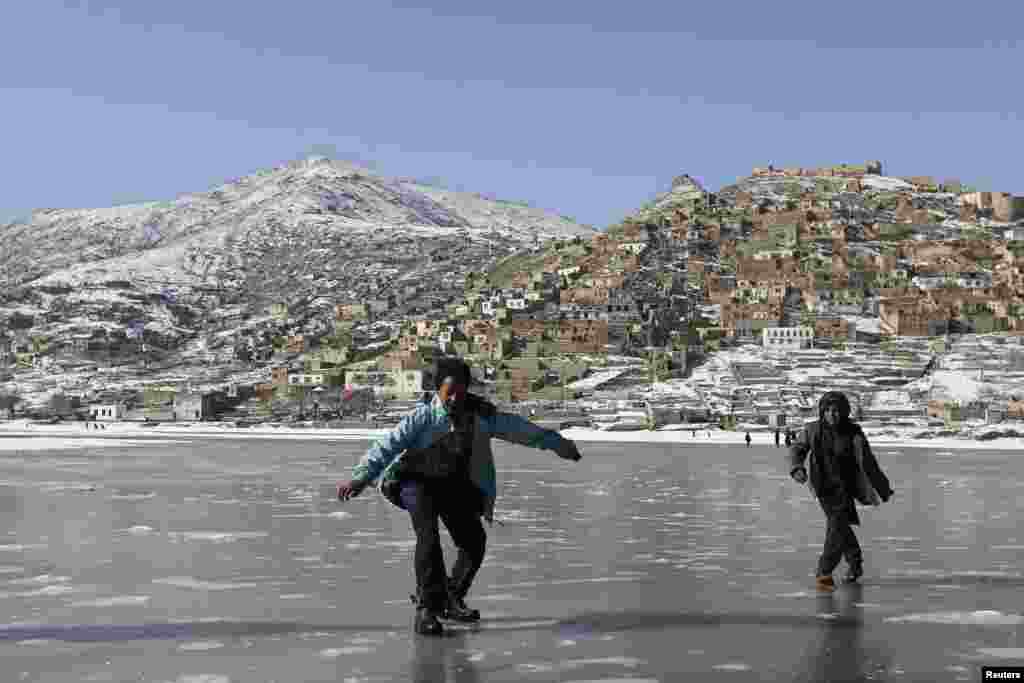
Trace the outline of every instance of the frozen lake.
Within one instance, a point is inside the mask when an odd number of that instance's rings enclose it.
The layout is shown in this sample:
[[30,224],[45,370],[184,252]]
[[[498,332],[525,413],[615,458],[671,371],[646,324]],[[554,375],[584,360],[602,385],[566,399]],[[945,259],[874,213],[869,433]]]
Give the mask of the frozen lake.
[[372,490],[344,506],[335,501],[334,486],[366,448],[366,442],[174,437],[65,440],[69,448],[25,437],[0,437],[0,649],[4,681],[167,681],[197,683],[252,681],[572,681],[639,682],[690,680],[862,681],[979,680],[981,665],[1024,665],[1024,573],[1024,459],[1019,452],[875,447],[897,493],[893,503],[863,513],[859,536],[866,556],[864,584],[819,596],[812,579],[825,525],[815,500],[785,475],[782,448],[708,444],[581,443],[584,460],[576,466],[544,452],[495,443],[500,485],[496,525],[489,531],[488,556],[467,602],[484,613],[482,624],[435,640],[410,635],[413,534],[407,517]]

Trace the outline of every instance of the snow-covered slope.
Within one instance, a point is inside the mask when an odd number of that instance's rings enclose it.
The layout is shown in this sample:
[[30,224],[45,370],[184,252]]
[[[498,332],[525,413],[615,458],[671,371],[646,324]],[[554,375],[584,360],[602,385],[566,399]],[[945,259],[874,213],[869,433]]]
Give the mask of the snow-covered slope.
[[20,284],[50,275],[49,281],[74,282],[90,272],[105,279],[130,279],[132,272],[154,271],[163,277],[185,277],[190,270],[189,253],[232,244],[254,230],[270,226],[293,230],[318,229],[365,231],[395,230],[424,234],[462,230],[473,232],[496,232],[506,238],[526,244],[541,236],[593,235],[595,230],[572,222],[552,212],[483,198],[474,194],[442,190],[383,176],[347,163],[314,157],[230,181],[207,192],[184,194],[170,201],[97,209],[46,209],[35,211],[29,223],[0,226],[0,284]]

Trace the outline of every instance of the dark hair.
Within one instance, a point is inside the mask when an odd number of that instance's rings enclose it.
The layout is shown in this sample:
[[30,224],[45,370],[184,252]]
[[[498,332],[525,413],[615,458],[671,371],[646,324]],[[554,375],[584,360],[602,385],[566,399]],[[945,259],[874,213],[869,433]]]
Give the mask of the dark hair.
[[438,390],[446,377],[452,377],[455,381],[468,387],[471,383],[472,379],[470,368],[468,364],[460,358],[456,357],[441,357],[435,363],[433,380],[434,388]]
[[824,415],[829,407],[834,406],[838,408],[840,419],[834,430],[839,433],[847,433],[857,428],[850,420],[851,406],[848,399],[842,392],[831,391],[824,394],[819,401],[819,426],[813,447],[815,453],[821,455],[824,444],[824,430],[826,426]]

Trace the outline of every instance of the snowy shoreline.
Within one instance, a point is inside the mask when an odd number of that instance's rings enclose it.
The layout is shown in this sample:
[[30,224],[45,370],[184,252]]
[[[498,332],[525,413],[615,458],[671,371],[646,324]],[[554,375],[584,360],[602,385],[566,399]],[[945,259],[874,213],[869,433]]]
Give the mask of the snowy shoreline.
[[[92,440],[116,437],[189,437],[243,439],[336,440],[367,440],[381,437],[388,433],[389,429],[349,428],[303,428],[268,426],[238,428],[229,423],[177,423],[143,427],[138,423],[104,423],[104,429],[85,428],[85,422],[62,425],[32,424],[26,420],[0,423],[0,450],[9,450],[19,444],[12,437],[64,437],[71,440],[86,437]],[[714,427],[710,432],[703,426],[673,425],[659,430],[611,431],[574,427],[561,430],[560,434],[583,443],[640,443],[682,446],[719,445],[743,445],[746,431],[723,431]],[[943,437],[916,438],[912,435],[925,431],[923,427],[864,429],[873,447],[882,447],[989,450],[994,449],[1003,450],[1024,448],[1024,439],[1009,437],[989,439]],[[752,447],[774,447],[774,434],[762,426],[760,431],[751,430]]]

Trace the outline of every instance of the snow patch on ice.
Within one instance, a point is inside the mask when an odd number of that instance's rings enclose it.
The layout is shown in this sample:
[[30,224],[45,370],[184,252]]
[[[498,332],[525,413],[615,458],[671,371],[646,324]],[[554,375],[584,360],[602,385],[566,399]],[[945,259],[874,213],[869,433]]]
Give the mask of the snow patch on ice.
[[178,647],[178,651],[207,651],[224,647],[224,643],[217,641],[192,641],[194,642],[184,643]]
[[65,583],[72,579],[68,576],[54,576],[47,574],[46,574],[18,579],[14,579],[9,582],[14,585],[35,585],[42,584]]
[[550,620],[540,620],[528,621],[508,622],[497,624],[480,624],[474,626],[474,630],[509,630],[528,629],[545,628],[557,625],[557,620],[552,619]]
[[72,602],[71,607],[95,607],[99,608],[121,606],[143,605],[150,601],[150,596],[125,596],[116,596],[92,600]]
[[263,538],[268,536],[268,532],[223,532],[201,531],[188,531],[175,535],[187,541],[208,541],[216,543],[224,543],[257,538]]
[[979,654],[986,657],[1015,659],[1024,660],[1024,648],[980,648],[977,650]]
[[138,501],[151,499],[155,497],[155,492],[146,492],[148,493],[128,494],[115,494],[110,496],[110,500],[123,501]]
[[352,654],[369,653],[375,651],[375,648],[363,646],[348,646],[340,648],[329,648],[320,651],[320,656],[327,658],[336,658],[343,655]]
[[634,668],[644,663],[644,661],[636,658],[619,656],[619,657],[594,658],[567,660],[561,663],[561,666],[565,668],[575,668],[594,665],[609,665],[622,666],[630,668]]
[[900,623],[923,623],[957,625],[999,625],[999,626],[1024,624],[1024,616],[1013,614],[1005,614],[998,611],[986,610],[969,612],[955,611],[911,614],[886,618],[885,622]]
[[263,585],[258,583],[237,583],[204,581],[191,577],[167,577],[155,579],[151,583],[162,585],[204,591],[231,590],[236,589],[257,587]]
[[520,595],[512,594],[494,594],[490,595],[475,596],[475,600],[480,601],[491,601],[495,602],[502,601],[517,601],[528,600],[529,598]]

